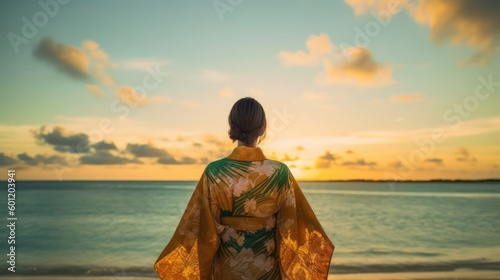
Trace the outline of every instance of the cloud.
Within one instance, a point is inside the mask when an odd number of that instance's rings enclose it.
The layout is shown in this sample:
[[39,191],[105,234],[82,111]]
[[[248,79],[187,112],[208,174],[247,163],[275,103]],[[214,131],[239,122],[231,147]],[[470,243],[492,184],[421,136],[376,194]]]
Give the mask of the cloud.
[[202,147],[203,145],[202,144],[197,142],[193,142],[192,145],[195,147]]
[[465,148],[464,147],[460,147],[460,149],[459,147],[456,153],[457,154],[464,158],[468,158],[470,155],[469,151]]
[[173,157],[169,156],[165,156],[158,158],[157,163],[160,164],[168,165],[173,164],[178,164],[177,160]]
[[422,95],[419,93],[409,93],[407,94],[402,94],[394,95],[390,97],[390,101],[394,103],[403,103],[414,102],[422,100]]
[[[315,167],[319,169],[325,169],[329,168],[333,165],[337,165],[351,167],[353,168],[358,167],[373,167],[377,165],[377,163],[373,161],[367,161],[364,159],[350,160],[346,161],[342,161],[341,157],[337,154],[334,154],[326,150],[325,153],[317,158],[315,163]],[[354,154],[349,150],[345,152],[348,154]]]
[[116,85],[113,77],[107,74],[106,70],[110,68],[116,67],[116,64],[111,63],[106,52],[100,48],[96,42],[89,40],[82,42],[83,47],[70,46],[55,42],[51,37],[45,37],[39,42],[34,51],[35,56],[40,59],[51,63],[64,73],[76,78],[87,80],[91,78],[100,80],[103,85],[110,86]]
[[306,43],[307,53],[301,50],[294,52],[284,51],[280,51],[278,56],[283,66],[287,67],[294,66],[312,66],[320,62],[321,58],[331,53],[335,46],[332,44],[328,35],[324,33],[319,34],[321,35],[312,35],[307,39]]
[[86,153],[90,152],[90,144],[88,135],[81,133],[71,133],[67,131],[62,127],[57,126],[50,132],[46,132],[45,127],[42,127],[38,130],[33,131],[33,134],[36,139],[53,146],[54,150],[61,152],[80,153]]
[[159,157],[164,157],[171,156],[164,149],[158,148],[151,144],[129,144],[131,143],[127,144],[126,150],[136,157],[144,157],[148,158],[155,157],[161,158]]
[[98,85],[88,84],[86,87],[89,92],[94,95],[98,97],[103,97],[105,95],[103,91]]
[[307,90],[309,91],[304,91],[302,95],[303,97],[304,98],[308,100],[314,100],[325,99],[329,99],[332,97],[327,94],[322,92],[317,92],[311,91]]
[[16,164],[18,162],[15,158],[8,156],[5,154],[1,152],[0,153],[0,166],[8,166]]
[[325,151],[324,155],[318,157],[315,164],[316,168],[324,169],[328,168],[333,164],[341,158],[338,155],[330,153],[329,151]]
[[124,157],[114,155],[107,151],[98,150],[97,152],[80,157],[80,164],[97,165],[119,165],[132,163],[137,164],[143,163],[137,159],[131,159]]
[[103,84],[107,86],[111,86],[115,84],[114,78],[106,74],[105,71],[108,68],[112,66],[109,60],[108,56],[106,52],[99,48],[99,44],[91,40],[83,41],[83,46],[86,50],[90,52],[92,58],[95,66],[94,73],[95,77],[99,79]]
[[[346,160],[342,162],[341,163],[337,162],[336,163],[342,166],[346,166],[354,168],[357,167],[372,167],[377,165],[377,163],[373,161],[368,161],[362,158],[358,158],[357,160]],[[352,150],[349,149],[344,151],[347,157],[352,158],[354,157],[356,153]]]
[[437,165],[441,165],[443,164],[443,160],[439,158],[429,158],[424,161],[427,162],[432,163]]
[[173,157],[169,156],[165,156],[158,159],[157,163],[160,164],[168,165],[181,164],[193,164],[197,163],[197,160],[193,158],[189,157],[184,157],[179,161],[177,160]]
[[42,60],[45,60],[53,64],[63,72],[73,77],[86,79],[90,77],[89,71],[90,63],[90,59],[83,50],[74,46],[68,46],[55,42],[50,36],[42,39],[36,47],[34,51],[35,56]]
[[396,161],[395,161],[388,164],[387,166],[391,168],[395,168],[399,170],[403,169],[401,168],[406,168],[405,165],[403,165],[402,161],[398,161],[400,160]]
[[346,161],[341,164],[341,165],[346,166],[373,166],[377,165],[377,163],[373,161],[366,161],[363,159],[359,159],[355,161]]
[[392,66],[382,64],[374,60],[372,53],[367,47],[354,47],[347,50],[350,54],[350,59],[340,59],[335,65],[329,60],[324,60],[324,67],[325,73],[320,78],[320,80],[328,83],[345,84],[354,84],[360,86],[382,86],[394,83]]
[[[323,63],[324,72],[319,75],[316,80],[320,83],[330,83],[353,84],[360,86],[381,86],[394,83],[393,76],[393,66],[380,63],[375,60],[370,50],[366,47],[356,47],[346,48],[342,51],[333,44],[327,34],[323,33],[319,35],[311,35],[306,42],[308,52],[300,51],[293,52],[281,51],[278,56],[281,61],[283,66],[287,67],[292,66],[313,66],[317,64]],[[349,57],[345,56],[349,53]]]
[[173,156],[168,153],[165,149],[159,148],[151,144],[134,144],[128,143],[126,149],[127,151],[133,155],[138,158],[156,158],[156,163],[164,165],[183,164],[193,164],[199,162],[195,159],[190,157],[182,157],[179,161]]
[[222,140],[216,136],[212,135],[207,135],[203,136],[203,139],[206,143],[215,145],[215,146],[220,148],[223,149],[231,148],[233,145],[233,143],[228,139],[222,139]]
[[470,154],[469,150],[463,147],[459,147],[457,151],[454,153],[457,155],[456,160],[462,162],[468,162],[473,163],[477,162],[477,159]]
[[222,98],[223,97],[229,98],[234,96],[234,92],[232,88],[230,87],[226,87],[222,89],[219,94]]
[[228,74],[213,70],[204,70],[201,74],[201,78],[206,81],[212,82],[216,83],[227,82],[231,79],[230,78]]
[[18,159],[22,161],[28,165],[33,166],[41,164],[47,165],[52,164],[61,164],[65,163],[65,158],[62,157],[57,155],[48,156],[44,155],[38,154],[33,157],[30,156],[26,153],[22,153],[17,155]]
[[197,160],[191,157],[183,157],[181,161],[179,161],[183,164],[192,164],[197,163]]
[[120,100],[122,102],[131,106],[144,106],[153,104],[166,103],[171,101],[170,97],[162,96],[150,96],[146,93],[137,92],[133,87],[127,86],[122,86],[117,89],[115,94]]
[[[466,0],[442,0],[438,1],[428,0],[422,0],[417,3],[409,0],[402,0],[398,3],[407,10],[411,16],[418,24],[429,25],[431,40],[439,44],[447,42],[453,45],[468,45],[478,49],[478,52],[463,62],[468,65],[474,65],[488,63],[500,49],[500,18],[497,13],[500,9],[500,2],[496,0],[478,0],[474,1]],[[353,8],[356,15],[360,15],[367,14],[370,10],[379,11],[388,8],[391,0],[378,1],[368,0],[346,0],[345,2]]]
[[109,142],[101,141],[92,145],[92,149],[93,148],[96,150],[117,150],[117,149],[116,145],[112,142]]
[[363,15],[368,13],[372,11],[378,13],[384,12],[389,13],[393,15],[397,13],[402,9],[406,7],[408,10],[414,11],[416,7],[413,0],[400,0],[396,1],[392,0],[344,0],[347,5],[351,6],[357,16]]
[[291,157],[287,154],[285,154],[283,158],[279,160],[282,161],[295,161],[299,159],[299,157],[298,156],[292,157]]
[[473,65],[482,64],[490,61],[500,49],[500,18],[499,14],[500,6],[500,2],[496,0],[483,0],[479,1],[459,0],[446,0],[436,1],[422,0],[414,13],[414,17],[417,22],[423,24],[428,24],[430,28],[430,36],[432,40],[438,43],[447,42],[454,44],[466,44],[480,49],[476,54],[464,61],[466,64]]
[[210,150],[208,152],[211,157],[217,158],[226,156],[233,150],[234,146],[232,142],[229,138],[225,138],[221,139],[216,136],[212,135],[203,135],[203,141],[208,145],[203,145],[209,148],[211,147],[215,147],[216,151]]
[[82,43],[83,47],[89,51],[92,57],[98,61],[99,63],[103,63],[107,66],[109,63],[109,61],[107,53],[103,51],[103,50],[99,48],[99,44],[94,41],[90,40],[87,40]]
[[120,100],[121,101],[126,104],[135,106],[140,105],[146,105],[147,103],[147,94],[140,93],[134,90],[132,87],[128,86],[122,86],[117,89],[115,94]]

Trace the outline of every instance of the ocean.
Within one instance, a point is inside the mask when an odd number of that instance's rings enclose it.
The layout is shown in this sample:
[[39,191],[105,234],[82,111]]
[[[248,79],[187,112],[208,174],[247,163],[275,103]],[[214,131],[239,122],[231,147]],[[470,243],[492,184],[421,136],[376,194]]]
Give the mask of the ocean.
[[[471,270],[500,270],[500,183],[458,183],[440,182],[387,184],[379,182],[300,182],[301,187],[324,228],[336,247],[330,272],[334,274],[381,272],[405,272]],[[197,182],[157,181],[68,181],[57,182],[37,181],[20,181],[16,188],[16,275],[44,275],[138,277],[154,276],[153,263],[171,237]],[[7,248],[8,228],[3,225],[0,234],[1,253],[2,258],[0,275],[14,275],[7,271]],[[7,187],[0,190],[5,206],[0,208],[0,215],[7,225]]]

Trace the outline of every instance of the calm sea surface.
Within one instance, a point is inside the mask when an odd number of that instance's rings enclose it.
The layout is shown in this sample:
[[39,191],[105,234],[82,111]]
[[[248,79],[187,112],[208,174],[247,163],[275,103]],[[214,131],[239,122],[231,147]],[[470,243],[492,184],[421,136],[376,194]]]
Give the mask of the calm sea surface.
[[[330,273],[418,271],[448,271],[458,269],[500,270],[500,183],[399,183],[393,186],[383,183],[372,183],[304,182],[300,185],[326,231],[336,246]],[[197,182],[89,182],[17,182],[16,274],[45,275],[100,275],[131,276],[154,276],[153,263],[172,235]],[[6,275],[7,247],[7,197],[6,188],[1,188],[0,194],[5,207],[0,207],[0,212],[4,225],[0,231],[1,257],[1,274]]]

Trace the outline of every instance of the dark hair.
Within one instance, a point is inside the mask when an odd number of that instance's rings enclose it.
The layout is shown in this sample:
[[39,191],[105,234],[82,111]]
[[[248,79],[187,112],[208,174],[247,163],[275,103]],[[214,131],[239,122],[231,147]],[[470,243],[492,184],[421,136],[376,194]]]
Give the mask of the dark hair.
[[267,123],[264,110],[261,104],[253,98],[249,97],[245,97],[237,101],[233,106],[229,114],[228,120],[230,128],[229,131],[229,136],[233,141],[239,140],[246,144],[251,144],[260,136],[265,134]]

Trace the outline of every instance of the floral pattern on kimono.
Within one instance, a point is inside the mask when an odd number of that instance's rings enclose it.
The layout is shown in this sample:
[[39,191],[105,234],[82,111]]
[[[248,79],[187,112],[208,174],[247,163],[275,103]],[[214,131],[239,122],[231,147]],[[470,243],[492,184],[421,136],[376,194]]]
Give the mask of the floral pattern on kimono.
[[267,159],[259,148],[239,146],[227,157],[213,162],[208,165],[199,181],[177,228],[172,238],[156,261],[154,267],[161,279],[323,279],[327,278],[334,246],[324,231],[290,171],[286,165],[280,162]]

